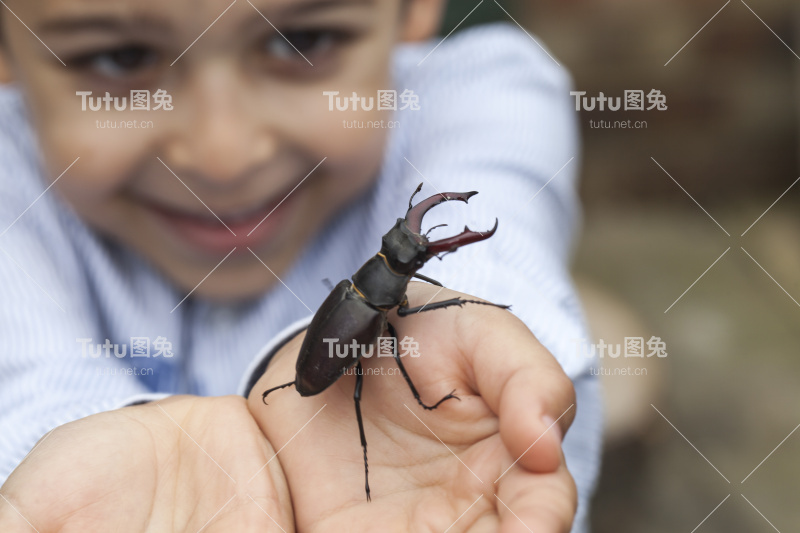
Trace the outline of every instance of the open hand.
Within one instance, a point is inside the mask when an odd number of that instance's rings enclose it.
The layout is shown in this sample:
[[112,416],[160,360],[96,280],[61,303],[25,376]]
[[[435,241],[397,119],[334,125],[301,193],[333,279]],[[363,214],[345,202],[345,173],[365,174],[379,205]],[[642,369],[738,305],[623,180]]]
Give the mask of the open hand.
[[[432,404],[455,389],[460,400],[447,400],[432,412],[419,407],[392,358],[363,359],[364,379],[361,404],[368,447],[371,502],[365,501],[364,466],[353,401],[354,375],[344,376],[320,395],[303,398],[291,387],[271,393],[265,406],[261,395],[266,389],[294,379],[295,363],[304,332],[280,349],[247,401],[254,418],[278,452],[293,500],[297,530],[310,533],[335,531],[428,532],[441,531],[569,532],[576,509],[576,490],[561,453],[561,439],[575,415],[574,389],[559,365],[522,322],[507,311],[488,306],[470,304],[422,313],[403,318],[389,317],[400,339],[407,335],[419,343],[420,357],[401,359],[426,404]],[[436,294],[436,301],[466,295],[420,283],[411,283],[408,290],[411,306],[424,304]]]
[[209,398],[175,396],[155,402],[97,414],[61,426],[45,436],[0,489],[0,530],[4,532],[30,532],[29,522],[39,533],[54,532],[180,533],[247,531],[270,533],[294,531],[294,521],[286,483],[277,459],[265,465],[274,455],[273,449],[253,420],[243,398],[235,396]]

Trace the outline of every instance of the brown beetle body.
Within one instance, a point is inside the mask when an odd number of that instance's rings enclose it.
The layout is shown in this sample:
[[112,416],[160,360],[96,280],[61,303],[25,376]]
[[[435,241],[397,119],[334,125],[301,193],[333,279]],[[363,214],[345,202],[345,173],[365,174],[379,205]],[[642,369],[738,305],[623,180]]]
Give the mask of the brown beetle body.
[[387,325],[385,313],[371,305],[355,289],[350,281],[342,280],[333,290],[320,307],[309,326],[296,365],[296,389],[303,396],[310,396],[318,394],[330,386],[343,375],[345,371],[358,363],[358,358],[350,356],[338,357],[330,350],[331,343],[324,343],[325,339],[343,339],[348,345],[353,339],[361,346],[371,345],[383,333]]
[[[400,318],[415,313],[471,303],[507,307],[482,301],[454,298],[413,308],[408,307],[406,292],[409,281],[415,277],[440,286],[438,282],[416,272],[430,259],[440,254],[452,252],[461,246],[490,238],[496,232],[497,224],[487,233],[473,232],[466,227],[462,233],[452,237],[431,242],[421,232],[422,218],[429,209],[445,201],[457,200],[465,202],[478,192],[436,194],[412,207],[412,200],[421,187],[421,183],[412,195],[405,218],[399,218],[393,228],[383,236],[381,250],[364,264],[352,277],[352,281],[344,280],[336,285],[315,314],[309,326],[298,356],[295,380],[272,388],[262,393],[265,404],[267,395],[276,390],[294,385],[301,396],[313,396],[327,389],[351,368],[356,367],[355,405],[364,457],[367,499],[370,500],[366,444],[360,408],[360,399],[363,374],[360,361],[362,355],[357,352],[350,353],[349,348],[373,346],[387,328],[394,338],[394,329],[387,319],[387,312],[395,307]],[[394,357],[417,402],[426,409],[433,410],[444,401],[458,397],[450,393],[431,406],[422,402],[396,351]]]

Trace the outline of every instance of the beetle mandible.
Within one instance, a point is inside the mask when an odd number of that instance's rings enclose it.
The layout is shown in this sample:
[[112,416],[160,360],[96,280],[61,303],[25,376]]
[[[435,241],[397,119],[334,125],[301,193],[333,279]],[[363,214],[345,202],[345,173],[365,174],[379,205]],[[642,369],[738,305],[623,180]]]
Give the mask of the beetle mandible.
[[[396,307],[398,317],[404,317],[415,313],[471,303],[496,306],[507,310],[509,306],[474,300],[455,298],[409,308],[406,292],[407,285],[414,277],[438,286],[442,284],[417,272],[431,258],[454,251],[459,247],[490,238],[496,232],[498,221],[489,232],[479,233],[465,227],[463,232],[455,236],[431,242],[426,238],[433,228],[423,235],[421,231],[422,217],[433,207],[447,201],[458,200],[466,203],[477,191],[458,193],[439,193],[413,206],[413,198],[421,189],[421,183],[412,194],[405,218],[399,218],[393,228],[383,236],[381,251],[371,258],[352,276],[352,280],[343,280],[334,287],[311,320],[296,363],[296,375],[293,381],[271,388],[263,393],[262,399],[266,405],[266,396],[276,390],[294,385],[301,396],[311,396],[321,393],[339,379],[351,367],[356,366],[354,402],[364,456],[366,497],[370,500],[366,441],[360,407],[363,374],[360,357],[330,357],[330,345],[324,344],[326,339],[338,339],[341,344],[350,344],[354,341],[361,346],[373,345],[386,329],[396,339],[395,329],[387,320],[387,312]],[[458,398],[453,391],[432,405],[425,404],[405,369],[395,349],[394,358],[414,397],[424,409],[433,410],[446,400]]]

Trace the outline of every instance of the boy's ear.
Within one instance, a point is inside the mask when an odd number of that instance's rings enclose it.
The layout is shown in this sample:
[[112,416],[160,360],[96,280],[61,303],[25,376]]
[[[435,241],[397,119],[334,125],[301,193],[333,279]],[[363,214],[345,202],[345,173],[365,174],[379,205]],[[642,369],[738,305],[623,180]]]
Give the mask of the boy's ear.
[[0,44],[0,84],[4,84],[9,83],[14,80],[11,71],[10,64],[7,57],[7,50],[3,48],[3,44]]
[[404,8],[404,16],[402,36],[402,40],[407,41],[419,41],[426,40],[436,35],[440,28],[447,0],[403,0],[407,4]]
[[[9,53],[8,46],[4,39],[2,28],[0,28],[0,84],[4,84],[13,81],[13,77],[12,72],[10,59],[8,55]],[[2,23],[1,19],[0,23]]]

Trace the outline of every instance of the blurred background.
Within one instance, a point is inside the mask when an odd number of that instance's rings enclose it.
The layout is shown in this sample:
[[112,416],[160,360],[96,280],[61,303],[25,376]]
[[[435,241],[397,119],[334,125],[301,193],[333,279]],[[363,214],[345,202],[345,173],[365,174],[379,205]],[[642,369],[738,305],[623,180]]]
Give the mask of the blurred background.
[[[572,74],[576,90],[622,97],[625,90],[660,90],[666,97],[667,111],[583,111],[578,114],[583,133],[582,192],[586,218],[573,269],[596,338],[615,346],[628,337],[659,337],[667,344],[667,358],[603,358],[607,369],[631,367],[638,375],[603,375],[608,414],[603,473],[592,511],[595,532],[668,532],[793,531],[800,522],[800,430],[800,374],[800,183],[798,128],[800,101],[800,4],[787,0],[584,0],[527,2],[506,0],[499,2],[525,29],[537,36]],[[493,0],[486,0],[461,26],[509,18]],[[445,35],[477,5],[477,1],[453,3],[444,31]],[[646,129],[592,128],[589,121],[646,120]]]

